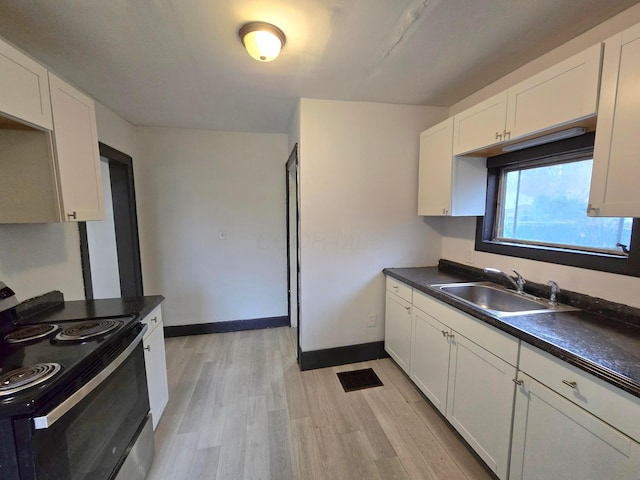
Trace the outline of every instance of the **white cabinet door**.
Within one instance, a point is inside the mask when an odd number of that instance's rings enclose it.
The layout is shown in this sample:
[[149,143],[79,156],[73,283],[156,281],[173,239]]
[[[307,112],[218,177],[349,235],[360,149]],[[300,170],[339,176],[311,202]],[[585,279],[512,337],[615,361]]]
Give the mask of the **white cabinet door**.
[[163,327],[160,307],[159,307],[141,321],[147,325],[148,329],[143,339],[144,352],[150,408],[152,416],[153,428],[155,430],[168,401],[168,385],[166,367],[166,362]]
[[506,129],[507,133],[505,140],[510,140],[566,125],[588,117],[594,117],[597,112],[602,50],[600,43],[522,82],[508,90]]
[[510,476],[511,480],[538,480],[543,479],[566,480],[600,480],[604,479],[633,480],[640,478],[640,445],[600,420],[524,374],[520,374],[520,380],[524,383],[516,390],[516,396]]
[[454,131],[453,154],[459,155],[481,149],[502,142],[504,137],[508,94],[504,91],[454,116]]
[[421,133],[420,138],[419,182],[418,191],[418,215],[447,215],[451,208],[453,169],[452,143],[453,139],[453,117],[450,118],[436,125]]
[[640,102],[638,98],[640,79],[640,24],[606,40],[603,63],[602,84],[595,144],[588,215],[608,217],[640,217],[640,190],[637,185],[640,174],[640,159],[638,155],[638,125],[640,125]]
[[455,118],[451,117],[421,133],[420,138],[419,180],[418,193],[418,214],[428,216],[473,216],[484,215],[486,199],[486,159],[473,157],[453,157],[452,146]]
[[386,291],[385,318],[385,349],[389,354],[398,364],[402,368],[408,373],[410,372],[411,344],[412,325],[411,316],[412,305],[392,292]]
[[412,353],[410,378],[441,413],[446,414],[446,402],[449,367],[449,344],[450,328],[414,306],[413,311],[413,338],[411,352]]
[[23,54],[13,47],[0,40],[0,112],[13,119],[49,130],[52,130],[52,120],[47,71],[44,67]]
[[53,135],[57,166],[58,182],[61,200],[60,205],[62,221],[104,220],[104,203],[100,167],[99,148],[97,134],[94,102],[89,98],[54,75],[50,74],[49,79],[54,128]]
[[501,479],[507,479],[509,456],[511,425],[513,409],[515,368],[456,332],[452,330],[446,417],[449,421],[497,476]]

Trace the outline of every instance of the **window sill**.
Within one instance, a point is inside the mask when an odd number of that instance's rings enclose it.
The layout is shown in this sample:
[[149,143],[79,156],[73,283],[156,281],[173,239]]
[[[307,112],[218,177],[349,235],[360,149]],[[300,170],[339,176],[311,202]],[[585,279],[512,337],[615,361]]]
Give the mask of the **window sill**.
[[475,250],[478,251],[557,264],[636,277],[640,277],[640,264],[631,257],[626,257],[588,252],[579,252],[572,250],[556,248],[490,241],[482,239],[483,223],[483,217],[478,217],[476,231]]

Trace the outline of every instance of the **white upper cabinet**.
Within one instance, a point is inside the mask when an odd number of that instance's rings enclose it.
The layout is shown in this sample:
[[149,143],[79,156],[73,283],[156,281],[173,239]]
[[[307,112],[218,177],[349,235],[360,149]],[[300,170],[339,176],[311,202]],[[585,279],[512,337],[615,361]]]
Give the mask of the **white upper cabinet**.
[[640,158],[638,154],[638,127],[640,123],[640,24],[608,39],[605,44],[600,102],[594,152],[594,157],[589,204],[588,215],[608,217],[640,217],[640,190],[637,185],[640,174]]
[[453,154],[458,155],[488,147],[502,142],[505,131],[505,121],[507,109],[508,92],[505,91],[478,104],[454,116],[454,131]]
[[0,223],[49,223],[69,221],[99,220],[104,218],[104,205],[94,105],[92,100],[53,75],[50,76],[51,93],[46,98],[51,101],[53,117],[53,131],[22,127],[14,123],[4,123],[0,129]]
[[418,199],[418,214],[428,216],[475,216],[484,214],[486,197],[486,162],[484,158],[466,157],[453,157],[452,146],[454,130],[454,117],[450,118],[432,127],[421,133],[420,140],[419,180]]
[[47,72],[47,69],[9,45],[0,40],[0,113],[6,117],[49,130],[53,129]]
[[61,221],[75,221],[100,220],[104,218],[104,203],[100,167],[100,162],[94,103],[91,99],[52,74],[49,74],[54,129],[53,134],[59,188],[61,193]]
[[452,151],[453,119],[452,117],[420,133],[418,209],[418,215],[445,215],[450,206],[452,173]]
[[508,90],[508,95],[505,140],[512,140],[539,132],[544,132],[550,129],[573,123],[578,120],[595,116],[597,112],[602,50],[602,44],[598,43],[590,48],[522,82]]
[[532,138],[573,126],[585,126],[592,130],[598,105],[598,96],[602,55],[602,45],[599,43],[588,49],[454,116],[454,131],[453,154],[460,155],[477,152],[494,155],[502,152],[499,145],[510,141]]

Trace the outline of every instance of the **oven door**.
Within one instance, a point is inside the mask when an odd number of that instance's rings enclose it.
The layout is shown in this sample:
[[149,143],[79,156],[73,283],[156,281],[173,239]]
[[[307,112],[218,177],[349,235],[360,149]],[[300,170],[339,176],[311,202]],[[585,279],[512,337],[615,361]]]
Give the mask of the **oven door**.
[[105,480],[113,476],[124,461],[129,448],[149,413],[149,406],[142,340],[143,330],[114,361],[77,392],[44,416],[31,419],[28,427],[30,431],[29,448],[19,448],[21,478],[32,480]]

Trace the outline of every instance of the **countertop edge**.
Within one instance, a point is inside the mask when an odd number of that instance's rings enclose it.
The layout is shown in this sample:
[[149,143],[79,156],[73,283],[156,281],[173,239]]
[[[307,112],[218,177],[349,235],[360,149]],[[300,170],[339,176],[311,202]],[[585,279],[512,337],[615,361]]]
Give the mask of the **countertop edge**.
[[[482,321],[564,361],[640,399],[640,382],[636,381],[596,363],[550,343],[521,329],[516,328],[489,314],[457,300],[428,285],[418,283],[389,268],[384,268],[382,273],[398,280],[414,288],[475,318]],[[459,277],[454,281],[464,282],[478,280],[462,275],[457,272],[442,272],[452,277]],[[555,315],[562,315],[561,312]]]

